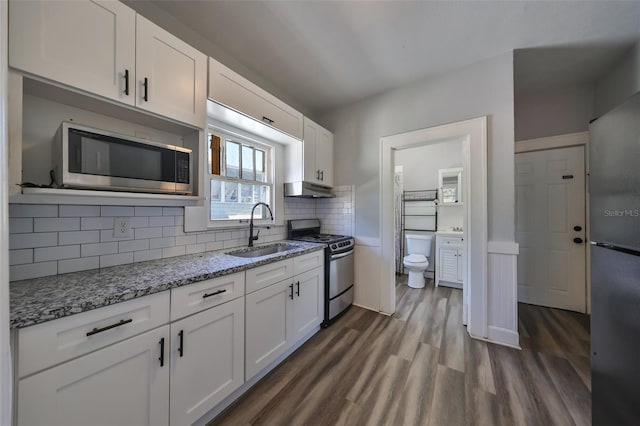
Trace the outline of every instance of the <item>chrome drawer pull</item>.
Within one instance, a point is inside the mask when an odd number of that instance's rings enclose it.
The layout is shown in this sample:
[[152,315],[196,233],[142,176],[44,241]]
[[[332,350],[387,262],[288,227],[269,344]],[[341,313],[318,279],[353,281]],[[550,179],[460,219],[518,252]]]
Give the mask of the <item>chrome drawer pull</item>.
[[227,290],[225,289],[221,289],[223,290],[219,290],[212,293],[207,293],[203,294],[202,298],[204,299],[209,297],[221,294],[226,292]]
[[117,323],[107,326],[100,328],[95,328],[91,331],[86,333],[87,337],[115,328],[125,324],[130,323],[134,320],[132,319],[128,319],[126,320],[122,320]]

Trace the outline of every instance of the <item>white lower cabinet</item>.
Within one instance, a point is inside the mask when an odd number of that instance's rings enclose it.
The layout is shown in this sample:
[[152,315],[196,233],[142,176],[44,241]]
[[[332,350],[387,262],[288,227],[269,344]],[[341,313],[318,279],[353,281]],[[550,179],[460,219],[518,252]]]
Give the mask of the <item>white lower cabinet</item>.
[[171,324],[171,382],[170,425],[188,425],[192,424],[244,383],[244,298],[239,298],[175,322]]
[[126,340],[20,380],[18,386],[18,424],[31,426],[42,425],[81,426],[98,424],[111,425],[169,425],[169,326],[167,325]]
[[247,295],[246,300],[246,361],[245,372],[247,381],[270,364],[321,323],[323,318],[324,268],[321,266]]
[[435,286],[441,285],[450,286],[458,288],[462,288],[464,271],[464,249],[462,237],[446,237],[437,235],[436,240],[437,272]]
[[284,353],[288,347],[288,337],[291,333],[289,322],[292,307],[289,302],[293,296],[293,280],[290,278],[249,294],[245,297],[246,303],[246,362],[245,367],[246,379],[248,380]]

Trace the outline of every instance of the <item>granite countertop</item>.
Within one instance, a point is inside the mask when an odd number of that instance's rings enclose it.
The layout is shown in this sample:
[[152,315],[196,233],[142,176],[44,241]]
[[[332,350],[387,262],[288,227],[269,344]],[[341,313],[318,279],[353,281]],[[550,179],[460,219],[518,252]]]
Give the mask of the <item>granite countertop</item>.
[[234,251],[243,251],[240,248],[236,249],[203,253],[66,274],[12,282],[10,284],[10,328],[22,328],[158,292],[241,271],[280,260],[323,249],[327,245],[323,244],[295,241],[280,241],[295,246],[294,249],[254,258],[243,258],[225,254]]

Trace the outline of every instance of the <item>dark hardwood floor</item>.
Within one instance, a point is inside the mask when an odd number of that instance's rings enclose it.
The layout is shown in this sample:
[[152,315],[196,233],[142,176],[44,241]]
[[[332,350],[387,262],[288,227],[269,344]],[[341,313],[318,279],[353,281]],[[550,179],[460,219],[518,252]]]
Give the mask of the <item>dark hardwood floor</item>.
[[210,425],[574,425],[591,424],[591,406],[589,352],[590,341],[588,317],[572,312],[519,304],[521,351],[471,339],[462,325],[462,294],[460,290],[437,287],[430,281],[425,289],[410,289],[402,280],[397,287],[397,312],[390,318],[355,306],[337,323],[317,334]]

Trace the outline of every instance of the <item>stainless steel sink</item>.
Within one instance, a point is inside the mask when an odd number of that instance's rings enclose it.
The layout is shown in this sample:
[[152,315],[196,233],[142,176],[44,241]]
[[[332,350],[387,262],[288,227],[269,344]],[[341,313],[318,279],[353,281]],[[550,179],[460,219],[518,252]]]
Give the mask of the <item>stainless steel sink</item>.
[[250,258],[259,257],[295,249],[299,247],[298,245],[283,243],[277,243],[269,245],[249,248],[247,248],[233,251],[226,254],[237,257]]

